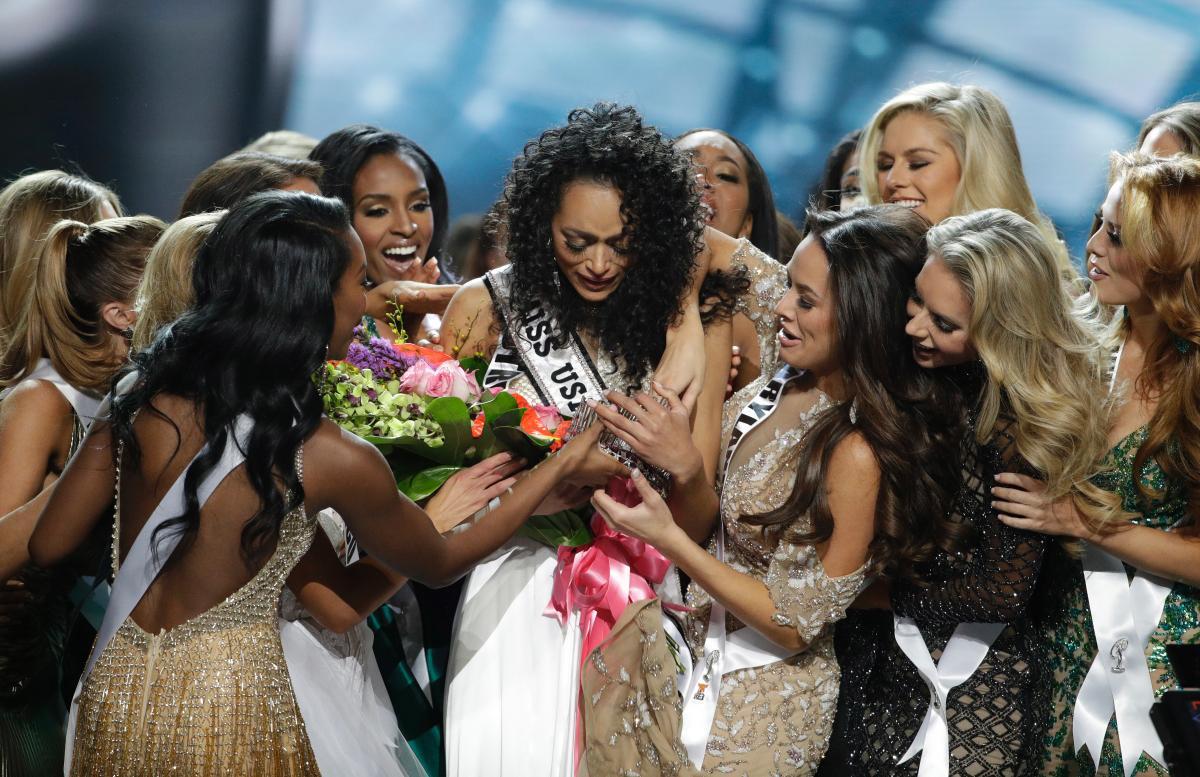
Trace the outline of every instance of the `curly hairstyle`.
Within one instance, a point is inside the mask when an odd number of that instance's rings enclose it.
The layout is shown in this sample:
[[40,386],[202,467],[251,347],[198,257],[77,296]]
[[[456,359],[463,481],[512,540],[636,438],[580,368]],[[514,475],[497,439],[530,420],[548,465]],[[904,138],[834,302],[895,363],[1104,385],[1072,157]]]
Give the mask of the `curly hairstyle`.
[[[153,399],[163,392],[192,401],[203,414],[203,432],[209,448],[188,467],[184,482],[185,512],[160,526],[153,539],[156,547],[162,531],[179,533],[184,547],[195,537],[201,515],[196,489],[217,463],[239,417],[245,413],[253,423],[244,447],[246,474],[262,505],[241,531],[241,553],[249,563],[261,560],[277,538],[282,518],[305,498],[295,463],[295,452],[320,423],[323,407],[311,375],[321,367],[334,324],[333,294],[352,256],[346,238],[351,226],[345,207],[337,200],[295,192],[269,191],[252,196],[230,208],[203,245],[193,265],[194,305],[143,350],[135,354],[125,374],[136,370],[140,374],[131,390],[115,399],[111,416],[114,435],[135,463],[141,454],[133,428],[134,414],[143,407],[170,422],[154,406]],[[286,505],[279,482],[292,494]]]
[[[539,138],[527,144],[508,174],[499,207],[506,221],[507,253],[513,268],[512,305],[519,322],[527,322],[538,309],[550,308],[556,343],[563,344],[570,333],[586,325],[598,336],[600,348],[615,355],[626,379],[633,385],[639,384],[664,352],[666,330],[680,316],[682,296],[689,285],[696,256],[702,247],[703,224],[689,160],[631,107],[600,103],[591,108],[571,110],[566,124],[543,132]],[[631,262],[624,278],[593,319],[588,319],[583,301],[562,275],[555,256],[551,224],[566,186],[577,181],[594,181],[613,186],[621,195],[620,215],[625,225]]]
[[988,375],[979,401],[976,435],[981,444],[991,440],[1001,415],[1011,418],[1016,453],[1045,481],[1048,498],[1070,497],[1082,513],[1100,521],[1121,513],[1113,495],[1090,482],[1107,448],[1109,404],[1105,400],[1109,357],[1095,322],[1076,315],[1076,307],[1058,275],[1055,253],[1037,225],[1010,211],[996,208],[947,219],[931,229],[927,238],[931,255],[941,260],[956,278],[973,305],[967,331]]
[[779,508],[744,520],[774,529],[789,528],[800,514],[810,516],[812,531],[798,534],[800,540],[817,544],[831,537],[834,521],[827,501],[826,474],[835,447],[851,433],[860,433],[875,454],[882,478],[876,504],[876,532],[869,549],[874,573],[890,578],[903,577],[963,533],[947,520],[961,481],[959,453],[967,419],[961,395],[952,383],[916,364],[911,356],[911,343],[905,332],[907,302],[926,255],[926,220],[904,207],[887,205],[839,211],[808,211],[808,227],[828,258],[830,293],[835,302],[838,356],[847,389],[847,400],[823,412],[805,436],[793,491]]
[[693,128],[679,135],[672,142],[677,144],[690,135],[702,132],[712,132],[723,136],[736,146],[746,161],[747,167],[746,173],[749,198],[747,212],[752,218],[750,241],[754,246],[776,260],[781,258],[778,220],[774,196],[766,172],[752,150],[742,141],[725,131],[711,128]]
[[427,257],[438,256],[443,267],[453,267],[453,261],[441,254],[449,226],[449,204],[446,184],[438,166],[425,150],[404,135],[365,124],[352,124],[338,130],[325,137],[312,149],[309,158],[324,169],[319,182],[322,192],[328,196],[340,199],[352,217],[354,212],[353,187],[358,173],[373,157],[384,154],[391,154],[407,158],[419,167],[426,180],[433,215],[434,229],[427,251]]
[[[1111,179],[1121,183],[1121,240],[1130,256],[1135,259],[1141,273],[1141,285],[1167,331],[1150,348],[1136,386],[1139,393],[1159,396],[1145,442],[1139,447],[1134,463],[1135,481],[1143,498],[1151,498],[1141,477],[1148,462],[1153,458],[1170,478],[1185,482],[1194,519],[1200,506],[1200,160],[1179,155],[1164,160],[1136,153],[1112,155]],[[1097,523],[1093,528],[1111,532],[1117,527]],[[1130,324],[1118,318],[1122,336]]]

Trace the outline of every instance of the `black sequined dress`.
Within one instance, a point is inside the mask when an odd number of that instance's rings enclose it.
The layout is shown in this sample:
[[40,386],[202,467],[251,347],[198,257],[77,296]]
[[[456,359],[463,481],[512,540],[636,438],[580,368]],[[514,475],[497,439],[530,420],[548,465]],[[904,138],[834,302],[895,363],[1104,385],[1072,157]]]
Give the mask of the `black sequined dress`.
[[[1023,774],[1040,749],[1040,732],[1032,730],[1042,719],[1035,709],[1045,704],[1033,658],[1035,637],[1029,622],[1029,608],[1048,541],[1046,536],[1014,529],[1000,522],[990,507],[990,487],[997,472],[1023,469],[1000,452],[1014,450],[1009,433],[999,430],[989,445],[976,445],[972,433],[964,443],[963,478],[952,518],[973,529],[967,551],[953,556],[944,552],[918,571],[923,582],[899,581],[892,586],[892,608],[897,615],[914,618],[936,663],[959,622],[1008,623],[977,670],[967,681],[952,690],[947,706],[951,774],[1009,777]],[[839,659],[843,667],[839,737],[821,774],[862,775],[917,775],[921,755],[897,764],[916,736],[931,700],[928,687],[894,639],[891,618],[878,611],[865,611],[846,621],[838,637]]]

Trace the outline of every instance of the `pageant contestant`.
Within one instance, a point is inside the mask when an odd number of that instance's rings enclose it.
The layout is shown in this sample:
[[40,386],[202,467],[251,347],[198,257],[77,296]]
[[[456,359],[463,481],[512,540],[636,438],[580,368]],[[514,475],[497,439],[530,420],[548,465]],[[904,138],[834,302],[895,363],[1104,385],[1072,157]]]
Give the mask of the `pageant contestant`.
[[[432,334],[438,327],[437,315],[442,313],[457,287],[435,284],[441,276],[439,261],[449,226],[449,206],[446,186],[436,162],[418,145],[401,134],[358,123],[337,130],[318,143],[309,156],[323,167],[322,192],[341,200],[351,212],[354,228],[367,251],[368,279],[373,289],[369,295],[366,328],[393,340],[401,333],[393,331],[388,319],[392,299],[407,300],[402,323],[412,343]],[[403,294],[405,289],[415,288],[418,283],[422,295]]]
[[1023,172],[1016,136],[1007,109],[997,96],[982,87],[935,82],[913,86],[885,103],[866,126],[858,149],[862,188],[868,203],[891,202],[910,207],[936,225],[945,218],[989,208],[1005,208],[1033,222],[1051,244],[1065,281],[1076,282],[1078,275],[1050,220],[1038,211]]
[[35,276],[34,266],[40,251],[40,244],[51,227],[61,219],[71,219],[88,224],[122,215],[122,208],[116,193],[86,178],[56,170],[49,170],[29,174],[9,183],[0,193],[0,346],[29,293]]
[[1011,525],[1084,541],[1081,557],[1055,553],[1045,573],[1050,585],[1040,607],[1053,696],[1040,772],[1045,775],[1166,775],[1162,747],[1147,715],[1155,698],[1178,684],[1169,666],[1167,644],[1200,642],[1200,548],[1192,534],[1200,475],[1200,352],[1200,161],[1180,156],[1161,161],[1140,155],[1116,155],[1111,168],[1111,188],[1101,208],[1102,225],[1088,242],[1089,273],[1098,302],[1122,310],[1114,319],[1111,340],[1117,363],[1112,383],[1117,408],[1107,432],[1106,471],[1094,481],[1118,497],[1125,514],[1100,520],[1078,512],[1062,501],[1047,504],[1048,489],[1028,479],[1005,473],[995,491],[996,504]]
[[[786,272],[778,260],[779,242],[778,218],[770,185],[765,172],[751,150],[739,140],[721,130],[695,129],[678,136],[672,144],[691,158],[701,190],[701,200],[710,237],[713,230],[736,239],[725,265],[735,273],[745,273],[750,287],[741,294],[733,321],[733,343],[741,360],[733,387],[742,388],[764,372],[773,373],[778,357],[775,320],[772,310],[786,284]],[[718,238],[711,238],[707,241],[716,249]]]
[[[643,505],[629,510],[599,492],[593,500],[614,526],[656,545],[690,577],[686,636],[697,666],[683,688],[682,719],[674,665],[653,602],[631,608],[600,652],[593,653],[583,682],[590,773],[668,775],[700,769],[704,774],[813,774],[825,750],[838,697],[838,667],[828,626],[842,617],[870,575],[903,571],[920,545],[921,515],[945,512],[955,491],[953,403],[935,380],[912,362],[903,332],[905,304],[923,257],[925,221],[896,205],[844,212],[809,213],[810,231],[788,266],[789,284],[777,308],[783,368],[773,376],[763,376],[726,402],[722,437],[724,450],[720,496],[697,488],[690,503],[674,508],[721,518],[707,552],[680,530],[663,501],[643,486]],[[689,443],[681,415],[663,411],[643,394],[632,400],[609,394],[611,400],[639,416],[636,423],[602,406],[596,410],[606,424],[650,463],[679,459],[699,469],[701,456]]]
[[[566,125],[547,131],[527,145],[508,176],[502,200],[510,264],[464,286],[447,312],[443,344],[491,359],[485,384],[512,388],[571,417],[609,389],[622,392],[647,388],[692,280],[695,257],[703,247],[698,197],[689,163],[632,108],[603,105],[571,112]],[[452,649],[447,702],[447,759],[449,775],[572,775],[575,761],[575,719],[581,639],[576,615],[564,625],[546,614],[554,590],[556,548],[521,537],[471,574],[460,606]],[[709,459],[697,482],[675,488],[710,488],[716,453],[720,403],[729,362],[728,324],[712,325],[706,339],[707,377],[698,406],[695,435]],[[539,508],[540,515],[586,504],[587,492],[575,491]],[[712,523],[694,518],[686,527],[696,541],[708,536]],[[672,571],[664,577],[663,594],[680,601]],[[705,358],[694,349],[684,357],[700,363]]]
[[[256,195],[227,212],[195,261],[195,305],[162,337],[133,357],[133,366],[119,385],[109,418],[96,422],[56,485],[29,544],[32,560],[45,568],[64,561],[113,510],[113,595],[72,709],[70,774],[317,774],[312,739],[325,735],[328,711],[299,704],[279,640],[278,611],[282,586],[311,543],[319,510],[332,506],[374,556],[396,572],[445,583],[499,546],[558,482],[602,483],[610,465],[595,448],[596,434],[583,434],[517,484],[483,523],[446,540],[437,534],[427,515],[396,491],[393,474],[375,449],[324,420],[312,375],[327,358],[342,358],[364,311],[365,256],[340,202],[298,193],[273,192]],[[305,602],[320,620],[327,614]],[[281,335],[279,320],[293,323]]]
[[1035,225],[1007,210],[991,209],[946,220],[928,232],[929,255],[909,305],[911,352],[921,366],[933,372],[956,371],[970,409],[970,429],[960,448],[961,487],[950,514],[927,514],[922,518],[937,528],[935,553],[913,576],[893,582],[890,599],[895,628],[881,635],[867,686],[845,690],[851,722],[851,762],[844,773],[876,775],[932,774],[1024,775],[1039,751],[1037,696],[1046,682],[1037,665],[1030,613],[1047,539],[1003,525],[989,504],[994,476],[1005,469],[1039,474],[1051,490],[1093,513],[1102,513],[1103,491],[1086,483],[1102,450],[1105,413],[1102,387],[1106,361],[1094,330],[1076,315],[1059,274],[1054,250]]
[[[14,318],[0,372],[0,458],[0,514],[6,514],[29,501],[59,476],[93,421],[102,396],[127,356],[127,331],[134,321],[133,298],[147,255],[164,226],[156,218],[136,217],[102,220],[91,226],[77,221],[60,221],[42,242],[35,260],[22,266],[34,274],[24,311]],[[49,774],[61,769],[65,715],[59,673],[72,612],[69,593],[81,574],[96,574],[102,554],[103,538],[59,568],[50,570],[28,565],[25,550],[33,520],[18,532],[6,531],[5,567],[24,567],[6,586],[13,597],[0,620],[0,676],[3,700],[0,704],[0,774]]]

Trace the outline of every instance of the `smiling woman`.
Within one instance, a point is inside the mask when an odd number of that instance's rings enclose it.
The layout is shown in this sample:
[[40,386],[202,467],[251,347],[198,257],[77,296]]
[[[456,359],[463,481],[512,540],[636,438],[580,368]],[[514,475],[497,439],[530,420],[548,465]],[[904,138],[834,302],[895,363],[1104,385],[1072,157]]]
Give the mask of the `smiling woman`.
[[1005,208],[1034,223],[1053,248],[1064,281],[1073,282],[1079,278],[1049,219],[1039,212],[1023,173],[1020,153],[1012,122],[1004,105],[994,93],[977,86],[936,82],[913,86],[883,104],[865,128],[859,148],[862,190],[870,203],[892,202],[909,207],[936,224],[948,217],[990,208]]
[[309,157],[325,168],[320,187],[327,195],[339,198],[351,212],[353,226],[362,241],[367,257],[368,278],[374,289],[368,297],[369,328],[377,328],[384,334],[398,336],[385,321],[392,301],[404,290],[418,289],[422,299],[410,299],[402,319],[410,340],[417,340],[438,327],[436,320],[422,318],[427,313],[441,314],[455,289],[453,287],[430,288],[440,277],[439,259],[448,226],[449,205],[445,183],[436,164],[422,148],[401,134],[357,123],[331,133],[314,148]]

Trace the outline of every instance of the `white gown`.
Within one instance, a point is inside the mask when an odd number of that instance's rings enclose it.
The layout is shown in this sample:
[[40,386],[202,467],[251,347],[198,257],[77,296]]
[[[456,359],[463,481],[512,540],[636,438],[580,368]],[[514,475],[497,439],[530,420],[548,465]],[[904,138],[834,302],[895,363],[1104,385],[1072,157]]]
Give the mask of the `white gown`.
[[[280,609],[280,636],[292,684],[321,774],[351,777],[426,777],[426,772],[399,731],[396,718],[372,649],[373,633],[364,621],[342,635],[322,629],[285,586]],[[318,519],[344,563],[348,562],[345,539],[345,526],[333,511],[323,511]]]

